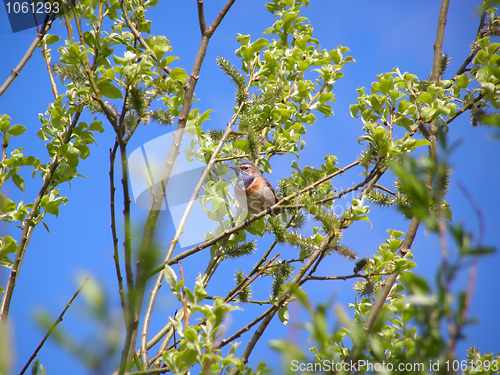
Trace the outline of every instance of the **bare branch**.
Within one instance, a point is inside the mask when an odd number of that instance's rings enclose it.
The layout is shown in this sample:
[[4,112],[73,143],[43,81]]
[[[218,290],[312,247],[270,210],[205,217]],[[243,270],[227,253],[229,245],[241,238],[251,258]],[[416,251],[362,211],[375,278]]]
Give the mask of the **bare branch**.
[[52,14],[46,23],[45,22],[40,33],[38,33],[34,40],[17,66],[14,68],[9,76],[0,88],[0,96],[3,94],[14,80],[20,73],[23,68],[31,57],[34,51],[44,36],[51,28],[52,24],[56,17],[55,14]]
[[55,329],[59,323],[63,320],[63,317],[75,299],[84,287],[90,278],[91,277],[87,276],[82,285],[74,294],[68,303],[54,323],[48,331],[40,343],[35,350],[32,355],[19,374],[20,375],[24,374],[33,360],[34,360],[46,341],[50,335]]
[[125,319],[127,322],[127,307],[123,285],[123,280],[120,267],[119,259],[118,244],[118,240],[116,226],[115,203],[115,193],[116,189],[114,185],[114,166],[116,154],[119,144],[117,139],[115,142],[113,149],[110,149],[110,170],[109,174],[110,180],[110,203],[111,223],[111,227],[113,246],[113,256],[117,277],[119,290],[120,300]]
[[443,45],[444,34],[448,9],[449,5],[449,0],[443,0],[442,2],[439,16],[437,33],[436,37],[436,41],[434,45],[434,53],[433,62],[432,75],[431,79],[437,84],[439,81],[441,74],[441,61]]
[[206,30],[206,23],[204,13],[204,1],[202,0],[197,0],[197,4],[199,21],[200,29],[202,36],[205,34]]

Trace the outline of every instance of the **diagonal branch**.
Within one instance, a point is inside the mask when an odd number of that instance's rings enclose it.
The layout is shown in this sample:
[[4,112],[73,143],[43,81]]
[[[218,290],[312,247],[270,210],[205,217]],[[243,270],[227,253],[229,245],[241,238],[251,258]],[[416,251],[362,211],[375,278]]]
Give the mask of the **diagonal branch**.
[[74,294],[61,313],[54,323],[48,331],[23,368],[18,375],[21,375],[25,373],[31,363],[36,357],[39,352],[50,335],[55,329],[59,323],[63,320],[63,317],[75,299],[85,286],[90,278],[91,277],[87,276],[82,285]]
[[[156,63],[160,63],[155,53],[147,43],[144,39],[131,20],[128,14],[128,10],[124,1],[119,1],[120,5],[122,9],[122,14],[128,27],[131,31],[134,36],[146,50],[150,52],[153,59]],[[170,74],[171,69],[167,65],[162,69],[166,74]]]
[[[475,48],[476,43],[473,43],[473,46],[471,52],[462,65],[455,74],[454,76],[456,76],[460,75],[465,72],[465,71],[467,67],[472,61],[476,55],[479,49]],[[482,34],[482,29],[483,29],[486,16],[486,12],[483,12],[481,16],[479,25],[475,41],[476,42],[481,38]]]
[[[152,275],[162,271],[164,268],[165,264],[172,265],[189,256],[211,246],[227,236],[242,229],[247,225],[267,215],[267,209],[261,212],[253,215],[243,222],[230,229],[225,230],[224,232],[213,238],[203,243],[181,253],[162,264],[154,267],[150,271]],[[284,203],[287,203],[296,197],[305,193],[311,190],[315,187],[336,176],[341,174],[350,169],[360,164],[360,162],[356,161],[318,180],[306,187],[282,199],[269,208],[272,210],[282,207]]]
[[[26,248],[31,237],[35,225],[33,222],[39,210],[42,199],[44,197],[53,181],[54,175],[62,159],[59,153],[53,157],[42,185],[29,213],[23,222],[22,233],[15,256],[14,260],[5,290],[0,309],[0,333],[4,335],[6,327],[11,301],[16,282],[24,256]],[[77,124],[81,113],[81,106],[75,114],[72,121],[62,136],[62,144],[67,144],[70,140],[73,130]]]
[[32,43],[19,63],[16,68],[12,70],[9,76],[0,88],[0,96],[5,92],[10,85],[19,74],[30,58],[31,58],[34,51],[44,36],[50,29],[56,17],[57,16],[53,13],[43,25],[41,31],[37,35]]
[[[227,339],[221,341],[217,348],[220,348],[239,337],[260,321],[262,321],[249,342],[241,358],[246,365],[247,362],[250,355],[258,341],[262,336],[264,332],[276,313],[292,296],[294,289],[307,281],[306,273],[311,269],[315,270],[315,266],[324,254],[324,250],[328,248],[332,238],[329,234],[322,242],[320,245],[320,249],[314,251],[305,263],[290,282],[287,287],[269,309],[267,310],[256,319],[249,324],[238,331]],[[237,367],[233,367],[230,373],[231,375],[235,375],[241,373]]]

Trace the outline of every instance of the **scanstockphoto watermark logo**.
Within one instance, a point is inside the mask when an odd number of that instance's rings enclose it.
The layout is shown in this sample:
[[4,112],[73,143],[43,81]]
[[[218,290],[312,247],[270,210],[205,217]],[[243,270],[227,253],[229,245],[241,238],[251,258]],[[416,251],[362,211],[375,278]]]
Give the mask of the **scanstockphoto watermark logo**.
[[453,372],[464,371],[469,368],[474,369],[483,369],[498,371],[500,368],[498,361],[489,361],[447,360],[436,360],[431,359],[420,362],[399,362],[395,363],[383,361],[384,362],[373,362],[366,360],[361,360],[350,362],[338,362],[327,360],[321,362],[303,362],[296,360],[292,360],[290,364],[291,371],[302,374],[321,374],[329,372],[339,372],[343,371],[349,373],[391,373],[395,372],[414,373],[420,373],[424,372],[433,373],[438,373],[442,371],[448,372],[453,371]]
[[33,28],[37,26],[41,28],[43,24],[62,16],[71,10],[76,4],[76,0],[4,0],[4,5],[13,34],[14,33]]
[[[193,135],[196,130],[192,127],[186,127],[179,148],[180,153],[176,159],[169,177],[165,179],[165,167],[173,140],[181,137],[177,137],[179,130],[165,134],[146,143],[132,152],[128,158],[130,173],[130,180],[134,202],[140,208],[146,210],[169,210],[176,229],[178,229],[183,215],[197,185],[207,164],[198,159],[203,159],[199,144]],[[230,197],[234,197],[234,188],[230,183],[231,179],[235,180],[233,170],[224,166],[211,171],[214,177],[210,183],[206,183],[198,196],[193,201],[193,206],[185,224],[180,239],[180,245],[184,247],[205,241],[205,234],[216,230],[220,225],[219,220],[211,220],[208,214],[216,208],[219,219],[229,213],[230,203]],[[155,203],[153,198],[156,190],[161,188],[166,187],[165,199]],[[230,189],[226,190],[229,183]],[[217,183],[212,182],[218,179]]]
[[[183,224],[180,242],[181,247],[189,246],[206,241],[205,234],[219,230],[221,226],[221,221],[231,213],[237,223],[246,218],[248,210],[244,199],[235,204],[234,184],[237,178],[229,163],[217,163],[211,174],[210,180],[205,181],[197,197],[193,198],[193,194],[207,165],[200,145],[196,138],[196,129],[192,126],[187,126],[181,138],[178,130],[163,135],[145,143],[130,154],[128,158],[132,196],[137,207],[146,210],[168,210],[172,218],[176,231]],[[174,139],[180,139],[179,152],[168,178],[166,178],[165,166]],[[348,201],[350,195],[353,200],[357,192],[353,191],[343,197],[343,201],[336,201],[330,211],[340,217],[349,206]],[[165,186],[165,200],[154,201],[155,192],[161,191]],[[190,201],[193,205],[185,223],[182,223],[182,218]],[[313,215],[306,215],[306,221],[314,220]],[[337,187],[337,191],[343,190]]]

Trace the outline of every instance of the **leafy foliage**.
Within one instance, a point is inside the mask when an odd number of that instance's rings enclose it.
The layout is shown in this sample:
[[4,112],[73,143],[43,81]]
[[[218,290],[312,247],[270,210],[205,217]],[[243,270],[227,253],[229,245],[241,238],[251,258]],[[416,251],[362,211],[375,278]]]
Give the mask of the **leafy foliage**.
[[[353,61],[346,46],[325,50],[313,35],[313,25],[300,13],[308,0],[272,0],[266,7],[276,20],[258,39],[239,34],[236,39],[238,67],[222,56],[216,62],[235,85],[235,108],[225,131],[207,128],[211,112],[193,108],[194,93],[209,40],[229,8],[224,8],[209,27],[204,23],[203,2],[198,2],[202,40],[190,74],[174,64],[173,47],[165,36],[152,34],[148,15],[157,1],[79,1],[65,18],[68,37],[58,50],[59,62],[52,64],[47,46],[60,38],[46,33],[41,43],[49,71],[59,77],[65,94],[57,95],[58,84],[53,83],[54,100],[40,117],[41,127],[37,134],[48,150],[45,163],[19,148],[7,153],[10,139],[22,136],[28,127],[11,124],[9,115],[1,115],[2,157],[0,168],[0,187],[10,181],[24,194],[27,183],[19,172],[25,167],[42,178],[39,193],[29,203],[15,202],[0,193],[0,218],[23,229],[18,239],[8,235],[0,238],[0,264],[12,269],[3,293],[1,319],[7,319],[10,301],[31,234],[47,215],[56,215],[69,200],[60,194],[62,184],[81,176],[76,169],[90,157],[92,145],[103,130],[114,131],[115,144],[111,148],[110,182],[113,247],[120,300],[126,328],[120,362],[112,357],[118,347],[115,330],[101,353],[107,353],[118,374],[161,369],[180,375],[192,372],[262,374],[270,371],[262,364],[253,369],[247,365],[249,355],[276,314],[284,325],[289,321],[288,305],[297,299],[311,317],[304,327],[314,341],[311,358],[287,341],[272,341],[272,346],[288,358],[325,365],[329,360],[345,366],[355,359],[378,364],[454,360],[456,344],[470,321],[467,317],[471,296],[469,291],[460,291],[457,299],[450,286],[463,266],[479,256],[491,253],[491,249],[472,243],[472,235],[451,221],[451,208],[445,200],[450,181],[448,125],[470,109],[473,124],[498,125],[500,85],[499,46],[491,37],[499,34],[499,19],[494,8],[486,8],[466,66],[449,79],[444,79],[451,57],[438,51],[440,69],[425,80],[397,68],[377,76],[369,89],[359,87],[357,103],[350,106],[351,115],[362,122],[363,132],[358,141],[366,146],[356,161],[341,168],[335,155],[327,154],[319,167],[292,162],[293,173],[278,184],[281,215],[267,217],[267,210],[249,217],[239,209],[231,189],[237,178],[229,174],[228,161],[251,160],[265,173],[272,174],[271,159],[290,154],[298,158],[307,145],[303,137],[319,116],[333,116],[334,84],[343,77],[342,67]],[[218,227],[205,235],[205,242],[173,255],[192,206],[190,200],[162,261],[155,259],[160,247],[153,236],[177,155],[207,165],[192,195]],[[129,186],[128,146],[132,137],[153,120],[162,125],[177,125],[161,183],[149,182],[152,202],[143,233],[132,231]],[[371,223],[370,202],[386,208],[396,208],[410,223],[407,233],[388,228],[388,237],[372,257],[358,260],[351,276],[315,275],[326,255],[340,255],[355,262],[357,254],[342,242],[343,232],[359,221]],[[358,296],[351,305],[353,320],[337,306],[338,325],[329,331],[326,303],[313,307],[301,286],[312,279],[326,281],[355,278],[354,288]],[[454,256],[443,256],[434,288],[414,272],[412,243],[420,222],[442,239],[442,254],[449,254],[444,238],[450,237],[458,250]],[[248,236],[273,236],[273,242],[250,271],[236,269],[234,290],[224,284],[209,297],[208,290],[223,261],[226,267],[257,251],[259,243]],[[163,280],[167,283],[179,309],[165,319],[165,327],[151,336],[149,330],[157,296]],[[227,333],[225,324],[229,314],[241,308],[234,303],[257,304],[264,310],[252,321]],[[98,284],[87,288],[88,309],[98,323],[110,323],[110,311]],[[94,369],[102,370],[105,359],[57,332],[53,337]],[[477,373],[471,362],[480,363],[480,373],[489,374],[497,370],[488,364],[500,358],[471,347],[464,373]],[[361,165],[359,184],[349,189],[336,189],[335,177]],[[123,220],[116,219],[115,196],[115,165],[121,168]],[[252,283],[262,275],[270,294],[252,301]],[[235,340],[258,324],[244,351],[238,354]],[[274,255],[275,246],[290,246],[300,251],[287,259]],[[184,273],[182,263],[186,257],[199,273],[194,283]],[[388,170],[396,175],[393,192],[378,183]],[[350,192],[358,194],[346,202],[338,215],[333,204]],[[210,257],[204,271],[196,253],[210,247]],[[189,136],[190,145],[181,156],[180,142]],[[158,273],[151,294],[147,294],[148,280]],[[49,327],[50,318],[39,314],[41,324]],[[89,124],[79,118],[85,113],[94,118]],[[37,362],[32,372],[44,371]]]

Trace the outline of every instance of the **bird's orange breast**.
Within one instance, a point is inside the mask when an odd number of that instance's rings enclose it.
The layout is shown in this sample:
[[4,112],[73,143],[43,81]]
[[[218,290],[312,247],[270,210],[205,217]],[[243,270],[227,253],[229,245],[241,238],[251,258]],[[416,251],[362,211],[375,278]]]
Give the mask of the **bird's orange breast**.
[[254,178],[253,182],[245,189],[246,193],[247,196],[252,195],[254,195],[258,193],[262,185],[261,180],[260,178]]

